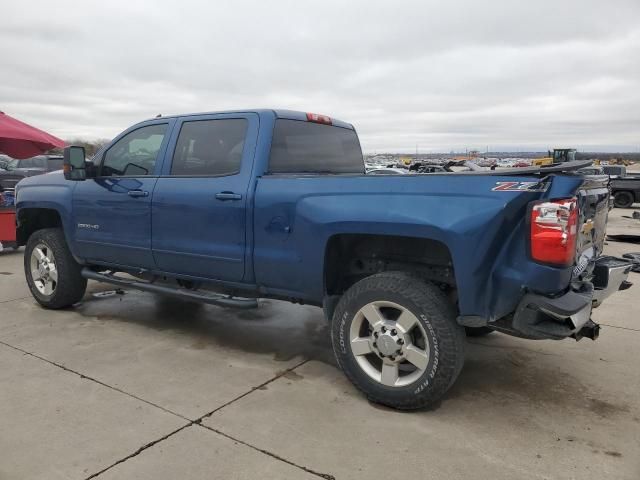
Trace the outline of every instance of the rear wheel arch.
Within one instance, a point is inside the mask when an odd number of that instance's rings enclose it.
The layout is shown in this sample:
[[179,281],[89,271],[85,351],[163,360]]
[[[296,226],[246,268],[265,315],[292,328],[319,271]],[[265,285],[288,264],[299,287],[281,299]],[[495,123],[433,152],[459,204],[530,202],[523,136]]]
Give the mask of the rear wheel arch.
[[325,298],[324,307],[331,307],[331,311],[325,312],[330,317],[339,297],[354,284],[366,277],[386,271],[404,271],[450,288],[454,292],[456,288],[456,282],[451,251],[443,242],[429,238],[406,236],[371,234],[338,234],[329,238],[325,248],[323,277]]

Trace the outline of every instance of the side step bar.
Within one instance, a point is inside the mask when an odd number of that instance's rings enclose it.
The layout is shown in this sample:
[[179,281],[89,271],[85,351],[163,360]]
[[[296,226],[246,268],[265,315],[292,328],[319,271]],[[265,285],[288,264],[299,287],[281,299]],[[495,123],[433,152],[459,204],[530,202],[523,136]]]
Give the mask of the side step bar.
[[179,298],[195,300],[201,302],[227,308],[233,308],[248,309],[257,308],[258,304],[256,299],[235,298],[220,294],[191,290],[180,287],[173,288],[169,286],[159,285],[137,280],[126,279],[107,273],[98,273],[86,267],[82,269],[81,274],[84,278],[112,284],[124,287],[128,287],[144,291],[174,296]]

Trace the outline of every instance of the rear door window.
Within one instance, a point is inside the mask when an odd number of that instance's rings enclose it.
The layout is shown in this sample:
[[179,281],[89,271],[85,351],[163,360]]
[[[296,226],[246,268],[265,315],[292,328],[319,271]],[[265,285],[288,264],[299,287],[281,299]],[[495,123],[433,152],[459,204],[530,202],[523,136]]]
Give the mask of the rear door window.
[[240,170],[243,151],[249,122],[245,119],[215,119],[183,122],[174,152],[170,174],[174,176],[225,176],[237,174]]
[[351,129],[303,121],[284,119],[278,119],[275,125],[270,156],[269,173],[332,173],[336,174],[349,173],[364,174],[364,163],[360,145],[356,132]]

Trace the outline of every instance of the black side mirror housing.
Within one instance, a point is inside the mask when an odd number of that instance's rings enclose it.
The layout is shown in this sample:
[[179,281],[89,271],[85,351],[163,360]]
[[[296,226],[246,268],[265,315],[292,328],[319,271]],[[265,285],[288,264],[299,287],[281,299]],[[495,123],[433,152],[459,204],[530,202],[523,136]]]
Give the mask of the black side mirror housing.
[[83,181],[87,179],[87,167],[85,159],[85,151],[84,147],[76,146],[68,146],[70,147],[65,147],[63,157],[63,171],[66,180]]

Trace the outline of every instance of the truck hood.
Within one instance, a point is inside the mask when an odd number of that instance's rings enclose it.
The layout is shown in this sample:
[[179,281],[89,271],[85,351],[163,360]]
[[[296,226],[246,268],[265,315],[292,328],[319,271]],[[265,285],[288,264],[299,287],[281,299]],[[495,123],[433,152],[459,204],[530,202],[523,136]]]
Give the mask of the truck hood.
[[51,185],[60,185],[73,183],[64,179],[64,174],[62,170],[39,175],[33,175],[24,177],[16,186],[16,192],[20,189],[29,186],[33,186],[40,185],[44,186]]

